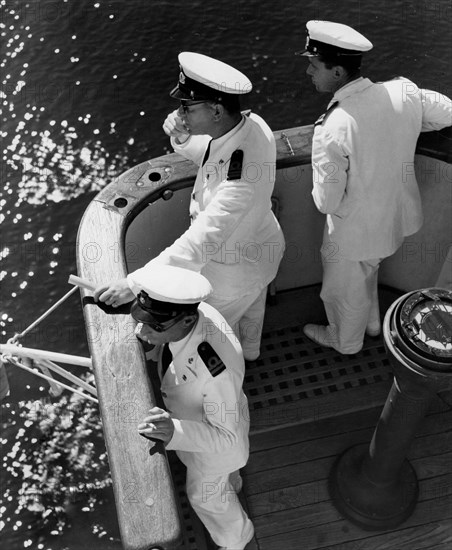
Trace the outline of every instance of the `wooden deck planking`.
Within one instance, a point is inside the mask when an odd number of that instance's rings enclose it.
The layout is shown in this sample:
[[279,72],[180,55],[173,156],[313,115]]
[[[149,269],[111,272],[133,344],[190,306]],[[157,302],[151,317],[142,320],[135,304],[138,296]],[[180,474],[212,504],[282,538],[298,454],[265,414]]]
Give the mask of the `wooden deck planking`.
[[[265,439],[261,434],[251,438],[251,457],[245,469],[247,475],[270,469],[275,465],[279,466],[312,460],[327,456],[335,455],[348,445],[369,441],[381,413],[381,409],[374,409],[356,414],[330,419],[306,426],[294,427],[278,432],[279,439],[276,435],[267,441],[265,447],[261,447]],[[431,440],[431,445],[435,445],[439,440],[435,435],[443,433],[443,437],[447,439],[449,448],[452,448],[452,433],[450,429],[450,417],[449,410],[432,414],[423,419],[416,437],[412,444],[410,451],[410,457],[420,452],[415,450],[425,448],[425,438]]]
[[[259,452],[285,445],[289,442],[292,444],[313,439],[318,439],[319,435],[319,427],[317,423],[304,424],[301,429],[294,429],[293,427],[285,428],[273,432],[271,437],[264,433],[259,433],[252,436],[250,442],[250,446],[253,457]],[[345,433],[375,425],[381,412],[381,408],[374,408],[358,414],[351,414],[323,419],[321,424],[322,428],[322,434],[324,437],[340,433]]]
[[[413,541],[424,533],[433,531],[430,525],[451,520],[452,496],[436,499],[433,506],[431,501],[419,502],[417,507],[412,516],[398,529],[371,536],[370,532],[362,530],[346,520],[341,519],[337,520],[338,514],[329,502],[312,505],[316,509],[309,512],[303,508],[298,512],[298,528],[293,529],[297,518],[294,514],[291,522],[283,522],[286,528],[284,532],[263,536],[257,528],[257,535],[260,550],[274,550],[278,549],[291,550],[313,550],[330,549],[338,545],[342,549],[347,542],[350,549],[374,550],[384,548],[392,550],[400,550],[399,544],[403,541],[408,528],[412,528],[408,533],[408,539],[411,543],[410,550],[418,550]],[[444,543],[444,539],[441,532],[438,542]],[[383,536],[387,547],[381,545]],[[307,521],[311,522],[307,527],[302,527]],[[363,544],[358,543],[362,539],[366,539]]]
[[[408,455],[418,474],[420,485],[420,497],[415,513],[399,529],[382,533],[372,533],[360,529],[341,517],[329,500],[327,485],[327,477],[337,454],[352,444],[370,440],[379,413],[376,409],[357,415],[348,415],[275,432],[276,439],[266,440],[264,434],[255,435],[251,441],[251,457],[244,471],[245,490],[249,509],[256,528],[256,534],[260,550],[273,550],[281,548],[288,550],[315,550],[324,548],[330,550],[403,550],[418,550],[413,542],[418,536],[433,548],[440,550],[452,534],[447,529],[448,521],[452,527],[452,462],[450,425],[452,421],[452,412],[444,409],[439,398],[432,407],[432,412],[423,421]],[[418,546],[423,549],[430,546]]]
[[383,381],[371,385],[354,387],[340,391],[340,399],[335,399],[329,395],[320,396],[313,399],[306,399],[273,405],[267,408],[261,408],[250,411],[251,425],[251,434],[270,431],[280,430],[282,426],[289,426],[315,422],[333,416],[339,416],[351,412],[356,412],[383,405],[391,385],[391,381]]
[[[304,484],[288,488],[287,492],[296,495],[297,491],[305,497],[303,505],[292,508],[287,507],[261,516],[252,516],[259,539],[276,535],[283,535],[287,532],[297,531],[317,526],[319,534],[323,531],[323,526],[333,521],[342,520],[340,515],[329,500],[326,478],[316,482],[316,487],[309,491],[305,491],[305,487],[310,484]],[[452,474],[443,474],[436,478],[420,479],[420,493],[418,507],[422,502],[427,503],[424,507],[434,507],[439,499],[448,499],[452,498]],[[284,499],[286,489],[281,489],[274,499],[284,497],[278,502],[291,505],[294,501]],[[446,512],[452,523],[452,507]],[[328,468],[326,474],[330,473]],[[364,530],[357,528],[360,532]],[[346,522],[351,526],[353,524]]]
[[452,525],[448,526],[440,523],[433,523],[401,530],[397,533],[387,533],[380,535],[375,535],[371,538],[368,538],[341,543],[338,545],[329,546],[327,550],[450,550],[452,543]]
[[[330,499],[324,477],[318,479],[293,485],[282,485],[274,489],[250,495],[247,485],[247,498],[249,510],[255,519],[269,514],[300,507]],[[436,457],[429,457],[422,459],[412,460],[412,463],[420,477],[425,475],[425,479],[421,479],[420,488],[420,499],[424,500],[452,494],[452,474],[443,474],[450,462],[450,454],[441,456],[441,460],[435,460]],[[332,462],[323,462],[326,466],[324,470],[329,472]],[[432,472],[432,461],[437,471]]]

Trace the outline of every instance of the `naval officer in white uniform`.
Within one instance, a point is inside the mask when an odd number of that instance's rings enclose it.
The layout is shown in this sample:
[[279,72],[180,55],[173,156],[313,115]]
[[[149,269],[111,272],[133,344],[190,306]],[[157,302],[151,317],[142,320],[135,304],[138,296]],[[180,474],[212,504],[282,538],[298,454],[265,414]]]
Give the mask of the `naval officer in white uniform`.
[[365,331],[372,336],[378,335],[381,329],[377,290],[378,267],[382,259],[393,254],[401,245],[405,237],[419,230],[423,222],[420,195],[413,168],[416,143],[420,132],[441,129],[452,124],[451,100],[439,93],[418,88],[412,81],[401,77],[387,82],[375,83],[359,74],[362,54],[372,48],[371,42],[357,31],[345,25],[326,21],[309,21],[307,25],[308,37],[304,55],[310,59],[307,72],[318,92],[334,94],[325,113],[315,122],[312,152],[313,182],[313,198],[318,210],[327,215],[322,248],[323,282],[321,294],[328,321],[327,326],[309,324],[304,327],[305,334],[314,341],[345,354],[354,354],[362,348]]
[[213,288],[202,274],[178,267],[156,264],[136,276],[135,283],[138,295],[132,306],[131,314],[138,323],[135,331],[138,337],[149,344],[157,345],[158,374],[161,380],[161,392],[166,410],[155,406],[137,427],[142,435],[163,441],[167,450],[174,450],[187,468],[186,490],[190,503],[206,527],[215,543],[224,549],[243,550],[254,535],[253,525],[239,502],[237,494],[241,487],[239,469],[246,464],[249,453],[249,414],[247,400],[242,388],[244,373],[244,360],[241,348],[221,315],[209,305],[201,302],[209,297]]
[[252,86],[247,77],[233,67],[204,55],[190,52],[184,52],[179,55],[180,71],[179,82],[170,95],[180,101],[180,108],[169,114],[163,126],[175,150],[199,166],[190,204],[191,225],[181,237],[144,267],[132,273],[126,279],[98,287],[94,297],[110,305],[117,306],[130,300],[136,290],[136,277],[142,277],[148,268],[156,263],[179,266],[204,274],[213,286],[213,292],[208,302],[220,311],[241,341],[246,360],[258,358],[265,307],[266,290],[269,283],[275,278],[284,249],[284,239],[280,226],[271,209],[271,198],[275,178],[276,148],[273,133],[263,119],[253,113],[245,115],[241,113],[239,97],[251,91]]

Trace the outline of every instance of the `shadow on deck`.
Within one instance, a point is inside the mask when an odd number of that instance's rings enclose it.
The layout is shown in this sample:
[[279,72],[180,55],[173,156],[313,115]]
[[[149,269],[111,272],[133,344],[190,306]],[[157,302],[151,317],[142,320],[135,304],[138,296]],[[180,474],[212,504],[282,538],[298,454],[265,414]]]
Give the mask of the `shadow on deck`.
[[[366,338],[363,350],[354,356],[344,356],[310,342],[302,333],[302,326],[307,322],[324,322],[323,309],[319,296],[319,286],[279,294],[275,305],[268,305],[260,359],[246,372],[245,389],[249,399],[251,418],[251,452],[248,464],[242,471],[244,483],[241,499],[255,525],[255,539],[246,550],[441,550],[452,547],[452,406],[451,391],[442,393],[432,400],[429,413],[424,419],[408,454],[419,478],[420,492],[418,504],[412,516],[396,530],[373,532],[362,530],[341,517],[330,501],[327,486],[329,472],[338,454],[356,443],[369,443],[392,383],[392,374],[382,338]],[[189,506],[184,493],[184,472],[182,466],[173,455],[170,460],[182,503],[182,511],[186,522],[184,550],[205,550],[215,548]],[[380,292],[380,303],[382,315],[401,293],[384,287]]]

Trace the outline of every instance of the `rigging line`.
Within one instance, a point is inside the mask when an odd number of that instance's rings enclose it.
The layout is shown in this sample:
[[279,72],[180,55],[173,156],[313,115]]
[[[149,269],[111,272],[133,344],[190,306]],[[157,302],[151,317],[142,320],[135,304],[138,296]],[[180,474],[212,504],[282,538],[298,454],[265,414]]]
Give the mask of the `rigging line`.
[[85,398],[98,404],[98,399],[84,393],[53,378],[45,375],[35,370],[24,365],[18,361],[14,360],[11,356],[2,356],[3,359],[18,367],[23,369],[33,374],[38,377],[54,382],[60,385],[64,388]]
[[24,336],[34,328],[38,324],[43,320],[51,313],[62,303],[67,299],[75,292],[79,289],[76,285],[69,291],[52,306],[43,314],[36,320],[27,328],[19,334],[14,335],[14,339],[22,338]]
[[[58,397],[63,392],[63,388],[54,381],[49,380],[50,390],[49,388],[49,393],[54,397]],[[42,373],[51,378],[54,380],[52,374],[47,366],[41,363],[39,365],[36,361],[34,364],[39,367]]]
[[24,347],[15,344],[11,344],[11,338],[6,345],[0,343],[0,353],[3,355],[12,356],[27,357],[33,359],[47,359],[79,366],[87,368],[92,368],[92,363],[91,358],[83,357],[44,350]]
[[82,388],[91,393],[92,395],[97,396],[97,392],[95,388],[85,381],[69,372],[60,366],[47,359],[42,359],[38,360],[35,360],[35,363],[38,367],[42,365],[52,370],[62,376],[66,378],[70,381],[78,385]]

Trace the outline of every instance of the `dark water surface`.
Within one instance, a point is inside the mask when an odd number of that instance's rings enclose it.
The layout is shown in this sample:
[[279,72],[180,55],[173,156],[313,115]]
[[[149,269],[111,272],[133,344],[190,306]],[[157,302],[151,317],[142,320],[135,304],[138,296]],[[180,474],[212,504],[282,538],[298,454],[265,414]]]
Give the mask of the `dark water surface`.
[[[1,343],[22,330],[70,289],[68,275],[75,272],[75,242],[79,221],[90,200],[110,179],[134,164],[168,151],[168,141],[160,127],[167,113],[177,107],[167,95],[178,78],[177,53],[183,50],[197,51],[227,61],[246,73],[254,84],[254,92],[242,105],[260,113],[274,130],[313,122],[330,98],[316,94],[305,74],[306,60],[293,54],[304,47],[306,20],[313,19],[334,20],[352,25],[374,42],[374,48],[366,57],[364,74],[377,81],[401,74],[423,86],[452,95],[450,36],[452,5],[450,1],[306,1],[147,1],[3,0],[1,26],[2,118],[1,277]],[[33,422],[20,417],[23,402],[49,398],[47,388],[31,375],[8,366],[11,394],[2,406],[2,438],[5,456],[2,466],[0,538],[3,549],[120,548],[111,491],[104,489],[105,503],[89,505],[89,496],[68,499],[64,510],[72,526],[51,533],[41,514],[23,508],[16,513],[24,474],[23,449],[42,441],[32,437]],[[23,345],[75,354],[88,355],[78,294],[22,340]],[[89,413],[85,410],[68,422],[69,431],[88,421]]]

